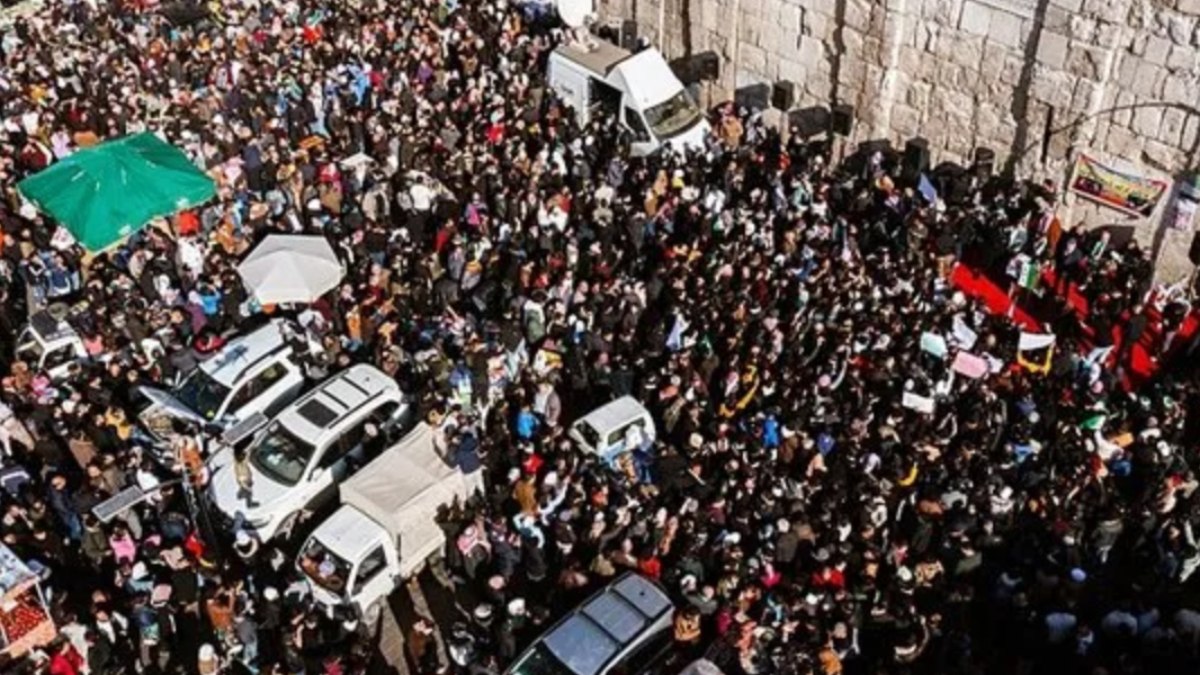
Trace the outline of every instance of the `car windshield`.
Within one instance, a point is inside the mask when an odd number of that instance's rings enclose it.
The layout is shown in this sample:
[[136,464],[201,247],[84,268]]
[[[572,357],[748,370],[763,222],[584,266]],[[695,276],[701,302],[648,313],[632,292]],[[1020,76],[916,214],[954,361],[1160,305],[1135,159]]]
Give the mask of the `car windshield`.
[[182,383],[173,390],[172,395],[185,406],[208,420],[213,420],[229,393],[230,389],[214,379],[201,368],[196,368]]
[[587,421],[582,421],[578,423],[577,428],[584,440],[590,447],[599,449],[601,439],[597,431]]
[[538,642],[526,654],[517,665],[510,670],[511,675],[573,675],[570,670],[549,651],[542,642]]
[[277,422],[271,425],[264,437],[257,443],[252,455],[253,464],[260,471],[278,482],[290,485],[296,484],[302,476],[314,451],[314,446],[298,438]]
[[300,555],[300,566],[308,577],[315,583],[327,590],[339,595],[344,592],[350,571],[350,564],[324,547],[316,538],[311,538]]
[[672,137],[690,128],[700,120],[701,112],[684,89],[674,96],[662,103],[652,107],[645,111],[645,117],[655,136],[661,139]]

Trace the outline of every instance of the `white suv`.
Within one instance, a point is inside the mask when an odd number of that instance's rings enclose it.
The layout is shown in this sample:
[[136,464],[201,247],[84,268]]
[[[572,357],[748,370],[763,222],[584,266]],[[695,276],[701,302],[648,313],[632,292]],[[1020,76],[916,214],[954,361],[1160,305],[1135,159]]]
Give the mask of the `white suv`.
[[415,410],[396,382],[374,367],[358,364],[329,378],[314,390],[287,407],[250,441],[248,453],[252,484],[247,495],[240,489],[233,468],[233,450],[225,447],[210,460],[211,478],[207,494],[226,530],[251,529],[265,542],[281,532],[290,537],[303,512],[335,497],[338,483],[369,461],[363,443],[368,423],[376,426],[382,434],[404,432],[414,422]]
[[[306,379],[301,365],[295,360],[293,346],[285,336],[282,321],[274,320],[267,325],[230,341],[219,351],[187,374],[181,382],[170,391],[145,385],[137,390],[151,402],[138,416],[141,425],[155,441],[165,448],[173,438],[174,420],[181,420],[228,429],[257,415],[269,418],[301,394]],[[314,354],[321,348],[319,344],[305,336],[309,351]]]

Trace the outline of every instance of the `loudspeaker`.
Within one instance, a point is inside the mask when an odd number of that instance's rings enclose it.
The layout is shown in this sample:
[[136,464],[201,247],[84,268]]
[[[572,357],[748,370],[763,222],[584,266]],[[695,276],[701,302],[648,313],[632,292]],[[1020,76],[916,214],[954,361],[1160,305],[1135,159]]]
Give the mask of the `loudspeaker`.
[[923,172],[927,171],[929,167],[929,145],[927,140],[922,137],[916,137],[906,142],[902,164],[902,176],[906,182],[915,183]]
[[637,22],[630,20],[626,20],[621,23],[621,35],[620,46],[624,49],[631,52],[636,52],[638,47],[637,42]]
[[1200,232],[1196,232],[1193,237],[1188,253],[1189,260],[1195,265],[1200,265]]
[[975,149],[972,169],[976,177],[984,181],[993,174],[995,161],[995,152],[989,148],[984,147],[980,147]]
[[694,56],[695,68],[694,72],[698,74],[698,80],[715,81],[719,79],[720,65],[720,57],[715,51],[706,51]]
[[784,111],[790,110],[795,104],[796,90],[795,83],[788,81],[781,81],[775,83],[773,87],[771,101],[773,107],[779,110]]
[[840,104],[832,107],[831,112],[831,128],[834,133],[843,136],[849,136],[852,132],[854,120],[854,107],[848,104]]

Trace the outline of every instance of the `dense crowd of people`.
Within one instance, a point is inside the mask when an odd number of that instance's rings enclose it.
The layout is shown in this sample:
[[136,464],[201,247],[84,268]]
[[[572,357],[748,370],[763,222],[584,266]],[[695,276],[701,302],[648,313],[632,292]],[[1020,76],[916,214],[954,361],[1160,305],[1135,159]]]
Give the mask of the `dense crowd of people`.
[[[378,664],[375,626],[315,611],[291,561],[295,541],[259,541],[251,530],[219,532],[196,517],[207,431],[191,428],[163,463],[138,425],[139,385],[172,383],[226,340],[278,316],[300,320],[323,349],[310,374],[374,363],[416,397],[451,459],[486,478],[486,491],[442,514],[445,581],[465,603],[452,627],[421,618],[405,636],[411,672],[500,673],[554,619],[625,570],[657,580],[677,604],[664,672],[706,655],[728,673],[1195,672],[1200,665],[1200,604],[1197,597],[1195,335],[1184,298],[1154,295],[1149,258],[1133,244],[1058,223],[1054,187],[989,180],[952,199],[920,189],[885,152],[837,166],[822,149],[768,127],[756,112],[721,106],[704,149],[633,158],[617,122],[601,117],[582,127],[544,83],[546,55],[565,36],[541,10],[494,2],[227,0],[205,12],[164,13],[142,3],[52,0],[0,36],[2,295],[0,426],[4,472],[0,540],[40,574],[60,637],[5,668],[58,675],[168,672],[361,673]],[[15,183],[82,148],[144,130],[181,147],[218,185],[218,197],[97,255],[87,254],[16,193]],[[309,307],[260,307],[236,273],[237,261],[269,232],[326,235],[347,267],[343,284]],[[13,355],[24,315],[47,304],[65,304],[91,359],[56,378]],[[651,410],[656,429],[630,432],[629,453],[610,465],[578,450],[565,434],[571,422],[600,404],[629,394]],[[992,312],[951,282],[955,265],[1012,288],[1012,312]],[[106,523],[93,509],[132,485],[156,495]],[[1022,331],[1057,337],[1050,349],[1019,351]],[[1017,308],[1042,324],[1018,326]],[[1150,361],[1153,372],[1135,372],[1134,357]]]

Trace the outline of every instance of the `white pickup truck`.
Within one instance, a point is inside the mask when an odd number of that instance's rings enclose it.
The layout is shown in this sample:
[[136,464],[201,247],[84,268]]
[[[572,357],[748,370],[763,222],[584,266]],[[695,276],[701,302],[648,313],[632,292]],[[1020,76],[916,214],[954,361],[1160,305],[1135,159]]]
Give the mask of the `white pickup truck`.
[[422,422],[398,444],[388,449],[340,486],[341,507],[314,530],[301,549],[296,564],[311,586],[314,600],[331,615],[338,609],[348,609],[372,623],[387,596],[403,581],[419,571],[428,559],[441,551],[446,539],[436,520],[438,510],[456,501],[465,501],[480,484],[444,460],[435,445],[433,429]]

